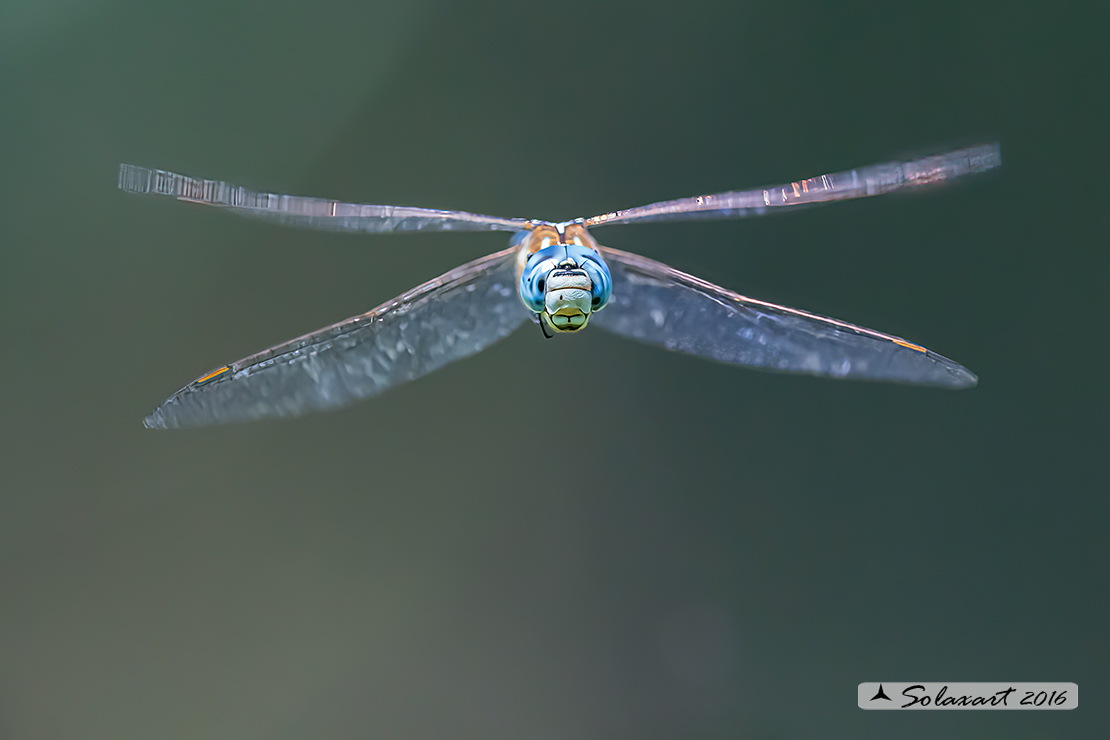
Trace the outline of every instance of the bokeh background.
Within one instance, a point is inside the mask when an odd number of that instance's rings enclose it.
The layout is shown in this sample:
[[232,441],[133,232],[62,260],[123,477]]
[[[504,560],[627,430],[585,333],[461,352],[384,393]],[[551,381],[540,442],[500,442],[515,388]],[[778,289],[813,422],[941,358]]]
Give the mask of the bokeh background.
[[[371,2],[6,0],[0,7],[0,373],[0,737],[126,740],[349,738],[1099,738],[1107,725],[1106,347],[1105,124],[1104,24],[1049,4],[969,3]],[[955,186],[747,221],[633,226],[597,231],[602,242],[656,258],[739,291],[896,333],[965,363],[982,377],[978,389],[962,393],[761,374],[661,352],[596,331],[548,342],[525,330],[480,355],[348,410],[293,421],[160,433],[143,430],[140,419],[173,390],[210,368],[359,312],[505,243],[496,233],[360,237],[295,231],[114,190],[119,161],[224,179],[275,191],[558,220],[692,194],[761,185],[994,139],[1002,142],[1003,169]],[[856,683],[877,680],[1078,681],[1086,697],[1076,712],[863,712],[855,706]]]

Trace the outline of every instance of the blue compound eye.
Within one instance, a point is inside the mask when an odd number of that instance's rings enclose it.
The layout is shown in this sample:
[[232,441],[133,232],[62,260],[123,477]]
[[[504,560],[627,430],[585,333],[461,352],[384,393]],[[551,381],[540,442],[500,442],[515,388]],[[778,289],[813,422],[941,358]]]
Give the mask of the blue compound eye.
[[527,308],[536,313],[542,312],[544,305],[544,297],[543,288],[539,285],[542,283],[542,279],[538,281],[534,279],[530,280],[526,277],[522,277],[519,290],[521,298]]
[[534,312],[539,313],[544,310],[544,300],[547,276],[555,266],[553,256],[557,248],[550,248],[537,252],[531,256],[523,269],[519,286],[519,294],[525,306]]
[[599,310],[607,304],[611,296],[612,288],[612,280],[608,267],[600,256],[592,250],[585,250],[584,254],[576,256],[580,265],[590,277],[592,284],[592,310]]

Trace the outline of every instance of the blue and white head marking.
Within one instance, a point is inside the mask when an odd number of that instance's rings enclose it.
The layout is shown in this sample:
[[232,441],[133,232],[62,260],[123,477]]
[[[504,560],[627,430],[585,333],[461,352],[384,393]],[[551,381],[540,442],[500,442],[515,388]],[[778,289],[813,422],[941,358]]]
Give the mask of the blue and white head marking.
[[598,252],[589,247],[572,243],[556,243],[539,250],[529,256],[522,271],[518,293],[528,309],[540,315],[540,319],[556,331],[571,332],[585,327],[591,312],[604,308],[611,295],[612,281],[608,267]]

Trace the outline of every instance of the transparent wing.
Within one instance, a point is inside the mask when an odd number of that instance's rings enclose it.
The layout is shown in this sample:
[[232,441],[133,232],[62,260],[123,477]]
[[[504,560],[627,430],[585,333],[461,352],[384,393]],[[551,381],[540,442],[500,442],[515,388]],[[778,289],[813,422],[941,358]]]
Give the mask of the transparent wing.
[[776,371],[831,377],[885,381],[953,388],[973,387],[978,378],[961,365],[924,348],[893,336],[799,310],[747,298],[642,256],[602,247],[613,277],[612,300],[590,322],[612,332],[675,351],[729,363]]
[[920,187],[990,170],[1001,165],[999,144],[989,144],[910,161],[880,164],[776,186],[742,191],[737,191],[672,200],[596,216],[585,220],[586,227],[639,222],[737,218],[765,214],[772,209],[871,196],[906,188]]
[[228,423],[272,417],[288,417],[344,406],[414,379],[481,350],[509,334],[529,317],[517,294],[515,284],[515,249],[510,248],[464,265],[422,285],[369,312],[271,348],[201,376],[169,398],[144,420],[147,428],[170,428]]
[[152,170],[128,164],[120,164],[118,188],[126,192],[169,196],[181,200],[226,208],[242,215],[310,229],[349,232],[381,233],[415,231],[517,231],[527,228],[531,222],[525,219],[509,219],[463,212],[399,206],[355,204],[317,198],[257,192],[221,181],[200,179],[162,170]]

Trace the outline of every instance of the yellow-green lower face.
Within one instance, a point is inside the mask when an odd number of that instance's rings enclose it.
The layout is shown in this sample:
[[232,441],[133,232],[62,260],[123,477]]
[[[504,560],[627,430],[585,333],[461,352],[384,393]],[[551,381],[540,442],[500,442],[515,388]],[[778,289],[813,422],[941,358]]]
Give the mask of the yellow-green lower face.
[[577,331],[586,325],[591,310],[592,298],[588,283],[584,286],[575,285],[576,280],[568,279],[566,287],[556,287],[559,283],[549,288],[545,295],[545,310],[543,316],[554,331],[567,332]]
[[558,313],[554,314],[543,313],[542,317],[553,330],[561,332],[573,332],[585,327],[588,321],[589,314],[567,308]]

